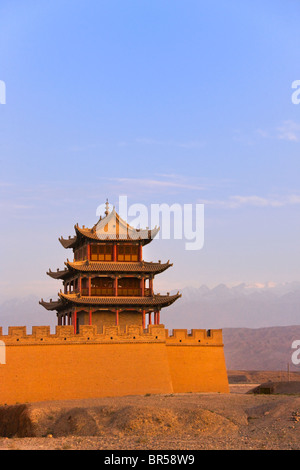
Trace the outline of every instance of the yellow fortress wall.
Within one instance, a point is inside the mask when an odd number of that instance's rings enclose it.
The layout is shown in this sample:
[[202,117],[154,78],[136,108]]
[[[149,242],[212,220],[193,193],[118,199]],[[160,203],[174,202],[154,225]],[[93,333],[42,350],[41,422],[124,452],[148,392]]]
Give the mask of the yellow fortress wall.
[[171,338],[166,331],[166,339],[167,353],[174,393],[199,392],[214,392],[229,393],[229,388],[227,374],[226,370],[222,334],[222,330],[192,330],[190,335],[187,334],[187,330],[174,330]]
[[122,332],[119,327],[103,327],[103,334],[98,334],[95,326],[84,325],[80,327],[80,333],[75,335],[73,326],[56,326],[56,334],[51,334],[48,326],[33,327],[30,336],[26,331],[26,327],[10,327],[7,335],[3,335],[0,327],[0,339],[5,345],[5,364],[0,364],[0,404],[9,404],[40,401],[91,398],[107,396],[115,396],[187,392],[229,392],[223,349],[221,330],[211,330],[209,334],[204,330],[193,330],[190,336],[186,330],[174,330],[173,336],[169,336],[163,325],[150,325],[146,331],[139,325],[127,326],[126,331]]

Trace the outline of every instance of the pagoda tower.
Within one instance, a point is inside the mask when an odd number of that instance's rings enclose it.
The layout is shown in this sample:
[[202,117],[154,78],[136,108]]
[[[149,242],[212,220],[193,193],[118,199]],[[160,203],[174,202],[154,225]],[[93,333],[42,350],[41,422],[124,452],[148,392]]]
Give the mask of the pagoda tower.
[[46,302],[42,299],[39,303],[48,310],[57,312],[58,325],[74,325],[74,333],[79,333],[79,325],[96,325],[98,333],[102,333],[104,326],[117,326],[125,330],[128,325],[141,325],[144,329],[149,325],[160,325],[160,310],[170,305],[179,298],[182,294],[166,295],[155,294],[153,288],[153,282],[155,275],[161,273],[173,265],[169,263],[147,262],[143,260],[143,246],[149,244],[158,233],[159,227],[149,230],[135,229],[128,224],[116,213],[115,208],[109,213],[109,205],[107,201],[104,216],[91,228],[75,226],[75,236],[64,239],[62,236],[59,240],[64,248],[73,250],[74,257],[73,261],[66,260],[64,269],[55,271],[48,270],[47,274],[54,279],[60,279],[63,283],[63,288],[58,294],[58,300]]

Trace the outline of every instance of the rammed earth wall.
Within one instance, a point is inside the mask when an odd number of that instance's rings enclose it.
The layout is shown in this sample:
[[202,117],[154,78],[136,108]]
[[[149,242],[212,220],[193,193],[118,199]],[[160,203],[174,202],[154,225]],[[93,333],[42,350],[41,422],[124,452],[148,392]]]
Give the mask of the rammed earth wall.
[[190,392],[229,392],[224,356],[221,330],[193,330],[190,336],[186,330],[175,330],[171,337],[162,325],[150,325],[145,333],[141,326],[128,326],[124,332],[116,326],[104,327],[102,334],[98,334],[96,326],[80,326],[80,333],[75,336],[72,326],[56,326],[56,334],[50,334],[50,327],[33,327],[32,334],[28,335],[25,327],[10,327],[7,335],[3,335],[0,327],[0,340],[5,343],[6,363],[0,365],[0,404],[12,404],[38,401],[91,398],[109,396]]

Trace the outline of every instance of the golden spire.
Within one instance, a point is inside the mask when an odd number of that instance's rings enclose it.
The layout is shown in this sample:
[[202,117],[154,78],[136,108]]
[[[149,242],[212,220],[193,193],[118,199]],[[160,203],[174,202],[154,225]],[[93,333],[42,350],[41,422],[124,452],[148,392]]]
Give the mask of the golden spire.
[[109,213],[109,204],[108,199],[106,199],[106,203],[105,204],[106,208],[105,213],[106,217]]

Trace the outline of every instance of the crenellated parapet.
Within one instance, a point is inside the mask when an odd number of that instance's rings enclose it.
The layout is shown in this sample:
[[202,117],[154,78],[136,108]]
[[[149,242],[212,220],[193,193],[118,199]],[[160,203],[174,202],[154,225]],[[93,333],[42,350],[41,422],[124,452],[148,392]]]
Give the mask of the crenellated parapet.
[[145,330],[140,325],[127,325],[125,330],[117,326],[104,326],[102,333],[97,333],[97,326],[93,325],[80,325],[78,334],[74,334],[74,329],[72,325],[56,326],[56,331],[52,335],[50,331],[50,326],[32,326],[32,334],[28,334],[25,326],[18,326],[8,327],[8,335],[2,335],[2,328],[0,328],[0,340],[7,345],[14,345],[59,344],[110,343],[134,343],[165,342],[165,332],[164,325],[151,325]]
[[166,334],[166,345],[169,346],[179,345],[200,346],[223,346],[223,342],[222,331],[221,329],[208,330],[204,329],[192,329],[190,333],[185,329],[173,329],[171,336],[168,331],[169,330],[165,330]]
[[50,326],[33,326],[31,334],[27,333],[27,326],[16,326],[8,327],[8,335],[3,335],[1,326],[0,328],[0,340],[8,345],[12,344],[16,345],[21,344],[53,344],[61,343],[65,344],[74,343],[86,343],[95,342],[99,343],[138,342],[150,342],[155,341],[166,342],[167,346],[183,345],[198,346],[223,346],[222,330],[217,329],[213,330],[198,329],[194,329],[189,332],[185,329],[174,329],[171,334],[163,325],[148,325],[148,329],[144,329],[139,325],[127,325],[125,330],[117,326],[104,326],[102,333],[97,332],[97,326],[93,325],[80,325],[78,334],[74,334],[74,329],[72,325],[56,326],[56,331],[52,335],[50,331]]

